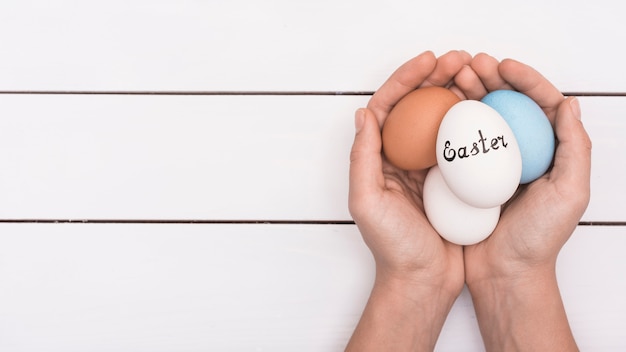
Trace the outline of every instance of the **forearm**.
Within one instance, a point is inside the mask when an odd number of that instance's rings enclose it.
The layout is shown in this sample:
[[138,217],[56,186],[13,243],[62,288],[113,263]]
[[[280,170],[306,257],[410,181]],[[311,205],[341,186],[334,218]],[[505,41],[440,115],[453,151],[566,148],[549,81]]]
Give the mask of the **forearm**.
[[421,286],[399,280],[378,277],[359,323],[345,351],[432,351],[448,314],[458,294],[451,293],[442,288]]
[[468,285],[472,296],[480,329],[487,351],[574,351],[578,350],[569,325],[553,269],[549,268],[529,275],[525,275],[512,279],[502,279],[486,280]]

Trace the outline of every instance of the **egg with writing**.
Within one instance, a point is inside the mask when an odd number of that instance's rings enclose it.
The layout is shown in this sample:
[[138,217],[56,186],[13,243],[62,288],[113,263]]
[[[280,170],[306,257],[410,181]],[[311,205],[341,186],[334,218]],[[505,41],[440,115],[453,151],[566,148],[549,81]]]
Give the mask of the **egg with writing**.
[[444,179],[452,192],[462,201],[474,207],[483,208],[491,208],[505,203],[514,193],[519,185],[521,174],[521,157],[518,145],[512,130],[496,110],[479,101],[471,100],[464,100],[451,107],[445,115],[440,125],[436,143],[436,153],[437,161]]
[[489,208],[477,208],[469,205],[457,198],[447,185],[438,166],[433,166],[428,172],[424,183],[423,194],[424,209],[427,217],[432,226],[442,237],[450,242],[460,245],[471,245],[482,241],[492,233],[498,222],[500,214],[500,206]]
[[497,90],[486,95],[481,101],[496,110],[508,124],[515,136],[520,150],[522,161],[522,170],[520,183],[525,184],[531,182],[545,174],[552,162],[555,150],[555,141],[554,132],[548,118],[539,105],[529,97],[519,92],[511,90]]
[[385,120],[382,130],[383,153],[391,164],[405,170],[416,170],[429,168],[437,162],[435,151],[435,144],[440,123],[448,109],[461,100],[453,93],[444,87],[427,87],[414,90],[401,99],[392,109]]

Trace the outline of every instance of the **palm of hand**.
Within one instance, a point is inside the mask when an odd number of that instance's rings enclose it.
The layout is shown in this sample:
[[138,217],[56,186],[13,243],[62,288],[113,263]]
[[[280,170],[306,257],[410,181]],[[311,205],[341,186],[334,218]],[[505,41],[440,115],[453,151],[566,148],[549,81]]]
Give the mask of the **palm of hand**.
[[498,225],[491,236],[481,243],[465,248],[465,260],[470,280],[474,279],[471,275],[476,272],[473,269],[488,265],[491,270],[495,269],[503,276],[546,265],[553,266],[556,259],[556,255],[575,229],[578,220],[582,215],[589,199],[582,191],[572,197],[572,191],[563,188],[554,170],[528,185],[521,186],[515,196],[507,203],[502,212]]
[[462,274],[462,264],[451,268],[447,267],[450,261],[462,263],[462,252],[460,247],[444,242],[428,221],[424,212],[422,197],[422,188],[427,171],[403,171],[385,163],[386,165],[383,170],[385,181],[385,188],[380,205],[385,211],[379,213],[381,218],[376,220],[385,227],[388,234],[397,234],[401,237],[395,239],[394,266],[401,267],[414,270],[428,268],[432,271],[438,271],[443,272],[456,269]]

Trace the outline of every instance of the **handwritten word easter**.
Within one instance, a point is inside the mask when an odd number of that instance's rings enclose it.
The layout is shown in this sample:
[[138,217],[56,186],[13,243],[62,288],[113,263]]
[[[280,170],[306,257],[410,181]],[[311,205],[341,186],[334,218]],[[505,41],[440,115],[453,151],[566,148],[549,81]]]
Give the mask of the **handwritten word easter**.
[[457,158],[462,159],[477,155],[480,153],[487,153],[491,150],[497,150],[501,147],[505,148],[509,145],[504,139],[504,135],[498,136],[491,139],[490,143],[486,143],[488,138],[483,137],[482,131],[478,129],[479,139],[475,142],[473,142],[471,148],[468,153],[468,146],[462,146],[455,150],[455,148],[451,147],[451,143],[448,139],[444,144],[443,156],[446,161],[451,162]]

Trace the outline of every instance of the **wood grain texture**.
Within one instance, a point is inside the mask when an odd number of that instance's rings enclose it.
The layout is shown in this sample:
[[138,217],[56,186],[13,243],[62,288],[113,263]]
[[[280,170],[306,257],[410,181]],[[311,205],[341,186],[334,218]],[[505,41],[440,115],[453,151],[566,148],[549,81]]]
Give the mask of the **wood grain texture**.
[[[0,350],[5,351],[182,351],[341,351],[351,334],[367,298],[374,274],[372,258],[354,225],[173,225],[1,224],[0,232]],[[559,281],[573,331],[582,350],[613,351],[626,349],[623,330],[626,319],[626,282],[622,279],[626,264],[620,257],[626,241],[623,228],[614,227],[580,227],[563,249],[558,264]],[[465,290],[452,308],[438,344],[437,351],[481,351],[482,344],[469,294]]]
[[[564,92],[582,93],[583,121],[593,141],[592,199],[583,219],[587,224],[608,221],[622,226],[579,226],[558,257],[558,276],[570,323],[582,351],[626,351],[626,260],[622,254],[626,245],[626,164],[623,152],[626,147],[626,65],[622,64],[626,27],[620,3],[610,0],[532,0],[505,4],[496,0],[422,2],[409,0],[369,1],[127,0],[3,0],[0,11],[0,220],[151,220],[153,224],[0,223],[0,351],[23,352],[46,351],[342,351],[367,299],[374,275],[371,255],[354,225],[322,225],[315,222],[347,222],[348,155],[353,137],[353,111],[367,103],[368,95],[350,95],[375,91],[400,64],[426,49],[439,55],[454,49],[488,53],[500,59],[511,57],[533,66]],[[471,300],[465,289],[453,307],[439,339],[437,351],[484,351]],[[166,224],[190,219],[221,222],[260,221],[309,222],[297,225],[253,224]],[[244,95],[267,92],[280,95]]]
[[[366,104],[368,97],[340,96],[188,96],[64,95],[0,95],[0,160],[8,172],[0,173],[0,192],[4,200],[0,205],[0,219],[153,219],[240,220],[305,220],[350,221],[347,208],[349,153],[353,138],[353,111]],[[621,195],[626,194],[626,165],[622,151],[626,146],[622,134],[626,129],[626,97],[581,97],[585,125],[593,141],[592,199],[583,221],[626,221],[626,205]]]
[[554,1],[530,0],[506,5],[496,0],[479,0],[471,3],[457,2],[396,0],[384,2],[351,0],[339,2],[329,0],[297,2],[287,0],[253,1],[136,0],[131,2],[120,0],[98,1],[62,0],[51,2],[43,0],[5,0],[0,5],[0,40],[3,44],[0,69],[0,90],[206,90],[231,91],[254,90],[307,91],[373,91],[404,61],[424,50],[432,50],[439,55],[451,50],[464,49],[472,53],[487,52],[500,58],[512,57],[534,66],[562,89],[568,91],[611,91],[626,92],[626,69],[622,63],[621,43],[626,42],[626,24],[622,19],[619,4],[611,0],[587,1],[558,0]]

